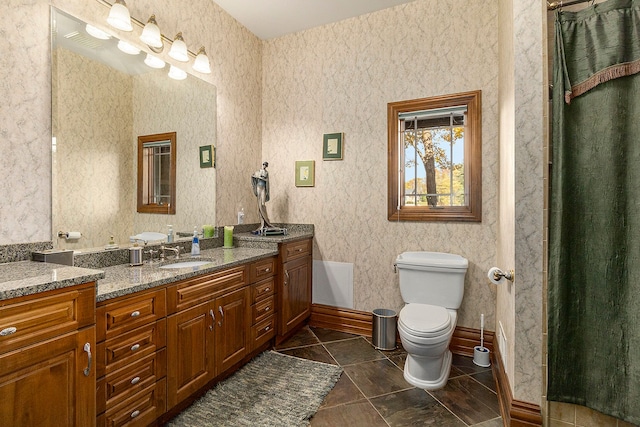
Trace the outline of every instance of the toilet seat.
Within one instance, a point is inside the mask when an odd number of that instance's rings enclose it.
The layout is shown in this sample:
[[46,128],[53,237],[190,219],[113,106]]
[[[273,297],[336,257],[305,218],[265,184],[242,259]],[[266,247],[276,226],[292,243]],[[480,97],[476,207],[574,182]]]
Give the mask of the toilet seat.
[[427,338],[441,336],[451,329],[451,317],[449,312],[443,307],[426,304],[411,303],[406,305],[400,312],[399,317],[399,327],[414,337]]

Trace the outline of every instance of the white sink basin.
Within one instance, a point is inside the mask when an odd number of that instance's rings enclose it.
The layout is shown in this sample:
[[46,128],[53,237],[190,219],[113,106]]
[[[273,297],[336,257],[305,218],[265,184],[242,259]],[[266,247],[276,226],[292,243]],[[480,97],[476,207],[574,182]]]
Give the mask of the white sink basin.
[[185,262],[180,262],[164,265],[159,267],[159,268],[164,269],[173,269],[188,268],[197,267],[212,263],[212,261],[183,261]]

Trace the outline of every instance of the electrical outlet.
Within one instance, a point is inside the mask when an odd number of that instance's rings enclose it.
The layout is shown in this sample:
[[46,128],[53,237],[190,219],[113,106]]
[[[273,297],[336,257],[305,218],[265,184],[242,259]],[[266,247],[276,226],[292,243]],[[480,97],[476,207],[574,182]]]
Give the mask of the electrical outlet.
[[499,321],[498,345],[500,352],[503,364],[506,370],[508,368],[508,353],[507,340],[502,323]]

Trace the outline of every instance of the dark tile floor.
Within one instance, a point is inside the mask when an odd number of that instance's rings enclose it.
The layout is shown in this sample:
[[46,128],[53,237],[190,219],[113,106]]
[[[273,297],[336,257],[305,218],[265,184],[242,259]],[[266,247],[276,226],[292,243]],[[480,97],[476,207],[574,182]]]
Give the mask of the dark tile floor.
[[344,372],[334,388],[327,396],[319,410],[311,420],[311,427],[335,427],[339,426],[362,427],[431,426],[444,427],[451,426],[502,427],[503,423],[500,414],[493,376],[490,368],[481,368],[472,363],[472,358],[454,355],[449,382],[441,390],[427,391],[413,387],[404,380],[403,371],[406,353],[401,347],[392,351],[380,351],[375,349],[367,338],[355,335],[318,328],[305,327],[290,339],[275,348],[278,352],[302,358],[339,365],[343,368]]

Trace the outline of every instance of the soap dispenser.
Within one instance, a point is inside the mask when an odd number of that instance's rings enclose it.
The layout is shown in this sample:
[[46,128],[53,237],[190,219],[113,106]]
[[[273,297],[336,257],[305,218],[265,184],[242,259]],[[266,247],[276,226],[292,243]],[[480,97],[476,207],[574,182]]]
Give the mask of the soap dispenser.
[[168,225],[167,243],[173,243],[174,241],[174,234],[173,230],[172,225]]
[[199,238],[198,237],[197,227],[194,227],[194,231],[192,240],[191,255],[192,256],[199,256],[200,254]]

